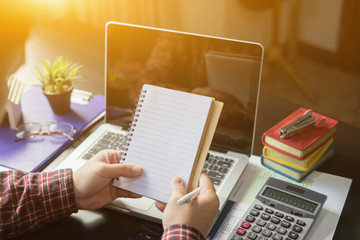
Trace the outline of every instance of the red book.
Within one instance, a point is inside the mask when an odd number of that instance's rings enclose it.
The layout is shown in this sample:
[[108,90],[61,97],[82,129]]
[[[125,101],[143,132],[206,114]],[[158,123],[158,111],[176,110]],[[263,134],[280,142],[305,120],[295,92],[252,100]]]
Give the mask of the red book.
[[312,112],[312,116],[321,119],[321,125],[310,130],[297,135],[290,138],[286,139],[280,137],[280,129],[296,119],[304,115],[305,111],[306,113],[310,109],[300,108],[294,112],[281,121],[277,124],[265,132],[262,136],[262,141],[264,145],[297,159],[303,160],[312,153],[318,149],[332,137],[336,132],[336,126],[338,121],[315,112]]

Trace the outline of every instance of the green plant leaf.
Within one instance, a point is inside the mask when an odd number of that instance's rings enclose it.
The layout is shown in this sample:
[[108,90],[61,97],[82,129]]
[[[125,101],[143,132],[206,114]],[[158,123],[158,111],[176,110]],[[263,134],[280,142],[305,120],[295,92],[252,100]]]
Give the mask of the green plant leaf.
[[46,59],[41,61],[43,68],[42,72],[36,65],[35,67],[38,74],[37,79],[43,83],[43,87],[44,91],[51,93],[60,93],[69,91],[73,86],[74,81],[81,79],[80,70],[83,66],[78,63],[74,63],[67,58],[63,58],[61,55],[52,62]]

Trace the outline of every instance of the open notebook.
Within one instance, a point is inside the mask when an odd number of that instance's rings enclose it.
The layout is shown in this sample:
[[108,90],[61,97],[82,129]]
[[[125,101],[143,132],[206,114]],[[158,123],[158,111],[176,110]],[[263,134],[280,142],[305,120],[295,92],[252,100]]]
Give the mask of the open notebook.
[[223,104],[215,100],[211,97],[203,96],[145,84],[142,89],[127,138],[124,151],[121,160],[124,164],[135,164],[143,167],[143,173],[142,177],[133,179],[122,177],[114,181],[114,185],[119,187],[163,202],[167,202],[170,196],[170,181],[175,176],[179,176],[185,181],[188,193],[197,187],[204,163],[213,137]]

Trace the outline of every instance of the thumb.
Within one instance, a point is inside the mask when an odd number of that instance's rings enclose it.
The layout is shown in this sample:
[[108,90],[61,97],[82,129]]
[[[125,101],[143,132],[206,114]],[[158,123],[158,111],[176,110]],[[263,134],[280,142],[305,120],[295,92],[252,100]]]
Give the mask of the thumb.
[[178,176],[177,176],[173,178],[171,182],[171,196],[175,197],[177,198],[186,194],[186,188],[184,183],[182,179]]
[[210,178],[204,173],[202,173],[200,177],[199,184],[201,188],[207,191],[214,192],[215,192],[215,189],[213,184]]
[[103,167],[102,171],[101,171],[103,176],[109,178],[113,178],[122,176],[123,177],[128,177],[128,178],[140,176],[142,173],[142,168],[138,166],[134,165],[120,164],[104,164]]

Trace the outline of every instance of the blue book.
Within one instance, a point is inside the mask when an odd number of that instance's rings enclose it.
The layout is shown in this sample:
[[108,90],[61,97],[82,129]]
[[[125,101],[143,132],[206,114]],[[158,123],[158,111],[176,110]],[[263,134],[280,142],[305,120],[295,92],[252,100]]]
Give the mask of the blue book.
[[[57,138],[53,136],[39,136],[33,139],[26,139],[16,142],[16,131],[11,129],[6,125],[0,127],[0,165],[12,169],[16,169],[28,172],[35,172],[41,170],[73,142],[67,138]],[[40,86],[35,86],[24,92],[21,98],[21,106],[23,118],[23,122],[37,122],[42,123],[56,121],[61,121],[70,123],[79,130],[72,137],[76,139],[97,120],[103,116],[105,108],[105,97],[102,95],[96,95],[86,104],[71,103],[71,110],[64,114],[58,115],[53,112],[46,98],[43,94]]]
[[270,169],[274,171],[295,181],[300,182],[306,178],[310,173],[314,171],[320,166],[333,156],[334,152],[333,147],[330,147],[323,155],[318,161],[317,163],[313,165],[310,169],[306,171],[302,171],[274,161],[265,157],[262,154],[261,159],[261,164],[265,167]]

